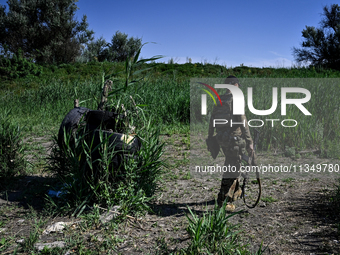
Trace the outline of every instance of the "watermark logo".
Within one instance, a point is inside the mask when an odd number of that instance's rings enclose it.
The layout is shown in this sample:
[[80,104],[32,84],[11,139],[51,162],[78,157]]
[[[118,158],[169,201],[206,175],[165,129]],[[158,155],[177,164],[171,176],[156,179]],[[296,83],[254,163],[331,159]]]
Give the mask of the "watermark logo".
[[[307,102],[311,99],[311,95],[310,91],[304,88],[292,87],[281,87],[281,115],[284,116],[287,114],[286,109],[288,104],[294,105],[305,115],[313,115],[302,105]],[[245,101],[243,93],[241,89],[236,86],[229,84],[215,84],[215,88],[229,89],[233,96],[233,115],[245,115]],[[270,109],[262,110],[255,109],[253,105],[253,88],[248,86],[247,93],[248,97],[247,99],[248,107],[251,113],[255,115],[263,116],[273,114],[277,108],[278,102],[278,88],[273,86],[272,91],[272,105]],[[207,112],[207,94],[214,100],[215,105],[217,105],[216,101],[214,97],[211,92],[206,89],[201,89],[207,93],[201,95],[201,114],[206,116]],[[281,124],[286,127],[294,127],[297,125],[297,121],[292,119],[282,120]],[[211,86],[202,82],[198,82],[206,87],[212,91],[217,97],[219,101],[221,106],[223,106],[222,100],[216,90]],[[249,120],[248,122],[249,126],[254,127],[260,127],[264,125],[263,120],[259,120]],[[305,95],[305,98],[287,98],[287,93],[301,93]],[[218,124],[227,124],[230,120],[218,119],[214,119],[214,127]],[[292,126],[288,126],[284,124],[287,121],[292,121],[296,124]],[[261,122],[261,125],[253,126],[250,123],[256,121]],[[266,121],[272,121],[272,128],[274,125],[274,121],[279,121],[279,119],[266,119]]]
[[[286,87],[281,89],[281,115],[286,115],[286,104],[293,104],[297,106],[305,115],[312,115],[302,104],[308,102],[311,98],[311,93],[307,89],[294,87]],[[229,89],[233,96],[233,115],[245,115],[245,102],[243,93],[241,89],[233,85],[227,84],[215,84],[215,88],[222,88]],[[252,87],[248,87],[248,105],[250,112],[256,115],[268,115],[272,114],[276,110],[278,103],[277,99],[278,95],[277,87],[273,87],[272,94],[272,105],[270,109],[266,110],[259,110],[254,108],[253,103],[253,92]],[[302,93],[307,96],[304,98],[300,98],[290,99],[286,98],[287,93]],[[202,115],[206,115],[207,103],[206,98],[206,94],[201,94],[202,106]],[[220,96],[214,88],[207,84],[199,82],[201,84],[212,90],[219,100],[222,107],[222,102]],[[202,89],[207,92],[214,101],[215,105],[217,105],[215,99],[211,93],[205,89]]]

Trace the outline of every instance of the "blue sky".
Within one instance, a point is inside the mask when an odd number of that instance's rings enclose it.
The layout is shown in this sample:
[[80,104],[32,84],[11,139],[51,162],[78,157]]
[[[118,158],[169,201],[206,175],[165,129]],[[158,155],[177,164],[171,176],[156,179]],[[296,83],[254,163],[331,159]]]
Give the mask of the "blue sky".
[[[79,21],[83,14],[87,15],[90,26],[94,31],[96,39],[102,36],[109,42],[114,34],[118,30],[131,36],[142,38],[142,42],[155,42],[156,44],[146,44],[141,55],[146,58],[156,55],[162,55],[167,56],[159,61],[166,62],[172,57],[176,63],[185,63],[187,58],[191,58],[193,62],[201,62],[216,63],[233,67],[242,64],[255,67],[288,67],[295,63],[292,54],[292,47],[299,47],[302,40],[301,32],[306,25],[319,27],[323,5],[331,5],[335,1],[317,0],[287,0],[227,1],[174,0],[170,1],[154,0],[145,1],[123,0],[118,1],[110,0],[79,0],[77,15]],[[0,4],[4,4],[5,0],[0,0]]]

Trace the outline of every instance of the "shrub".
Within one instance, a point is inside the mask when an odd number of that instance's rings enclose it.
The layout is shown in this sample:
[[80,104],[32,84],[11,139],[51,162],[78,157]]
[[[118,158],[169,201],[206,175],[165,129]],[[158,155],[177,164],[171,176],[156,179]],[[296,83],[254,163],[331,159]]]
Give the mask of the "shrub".
[[[164,145],[159,140],[159,127],[153,128],[142,109],[134,103],[130,108],[124,99],[134,102],[127,92],[127,88],[141,80],[131,80],[134,75],[139,74],[144,70],[132,71],[142,63],[158,58],[153,58],[145,60],[138,60],[140,49],[134,59],[127,58],[125,65],[126,69],[124,73],[125,78],[123,87],[115,89],[108,98],[111,104],[102,105],[102,109],[117,109],[120,116],[120,108],[124,111],[128,125],[123,125],[122,130],[115,130],[123,135],[132,133],[130,128],[135,125],[133,129],[136,134],[132,142],[123,142],[123,138],[112,133],[101,129],[104,124],[98,129],[93,130],[89,114],[86,124],[80,123],[78,130],[68,133],[64,130],[64,142],[59,142],[59,146],[55,146],[52,152],[50,170],[55,173],[62,180],[62,198],[55,205],[64,210],[70,210],[79,215],[88,206],[92,207],[95,203],[108,208],[119,204],[123,214],[135,214],[149,209],[147,203],[151,198],[157,188],[157,181],[160,176],[163,163],[160,159]],[[101,84],[104,85],[105,78],[103,75]],[[120,83],[116,83],[118,87]]]
[[[100,132],[100,140],[99,144],[93,142],[92,135],[84,129],[80,129],[74,135],[65,133],[65,146],[62,148],[55,146],[52,151],[50,170],[57,175],[62,182],[61,189],[63,195],[59,200],[60,204],[56,204],[60,209],[80,214],[86,206],[92,206],[96,204],[107,207],[120,204],[122,212],[135,214],[138,212],[142,212],[148,209],[147,201],[151,198],[157,188],[157,182],[161,173],[161,167],[163,164],[160,158],[163,146],[159,141],[158,136],[158,132],[148,129],[137,135],[141,138],[142,143],[141,150],[135,154],[129,155],[126,151],[115,149],[115,144],[109,142],[109,137],[105,137],[102,130]],[[123,156],[123,159],[119,165],[116,164],[117,158]]]
[[[200,218],[188,208],[190,215],[186,215],[190,225],[187,227],[187,231],[191,239],[190,243],[186,250],[180,251],[185,254],[250,254],[245,245],[240,244],[240,236],[238,235],[237,226],[230,223],[228,219],[240,212],[227,215],[225,208],[226,206],[226,200],[220,209],[215,202],[215,207],[212,212],[206,213]],[[262,243],[256,254],[262,254]]]
[[34,63],[33,60],[23,57],[22,49],[17,52],[19,53],[14,54],[11,56],[7,55],[9,54],[1,55],[0,56],[0,75],[7,78],[8,79],[14,79],[27,76],[28,75],[34,75],[32,76],[40,75],[42,71],[42,67]]
[[22,174],[25,172],[26,166],[26,161],[23,155],[24,147],[22,144],[22,136],[23,138],[22,130],[19,126],[11,123],[11,113],[8,109],[0,113],[0,180],[4,181],[14,176],[19,173]]

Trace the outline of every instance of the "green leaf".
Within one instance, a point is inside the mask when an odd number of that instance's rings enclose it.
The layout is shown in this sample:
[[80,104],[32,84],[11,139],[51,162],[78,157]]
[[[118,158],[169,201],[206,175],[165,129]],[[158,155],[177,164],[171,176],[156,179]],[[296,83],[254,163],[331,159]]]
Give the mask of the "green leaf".
[[162,58],[166,57],[162,55],[158,55],[154,56],[150,58],[146,59],[142,59],[137,62],[137,64],[141,63],[145,63],[149,61],[153,61],[157,60],[161,58]]
[[140,70],[134,72],[133,75],[136,75],[145,71],[152,69],[152,67],[150,67]]
[[134,63],[137,63],[141,50],[143,46],[141,46],[137,52],[134,58]]

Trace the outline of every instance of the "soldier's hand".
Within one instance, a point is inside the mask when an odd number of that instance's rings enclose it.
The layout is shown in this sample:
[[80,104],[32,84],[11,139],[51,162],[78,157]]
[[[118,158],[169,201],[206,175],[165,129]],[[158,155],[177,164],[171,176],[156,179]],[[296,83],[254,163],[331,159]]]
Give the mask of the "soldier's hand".
[[252,155],[254,150],[253,145],[254,144],[250,144],[247,150],[248,151],[248,155]]

